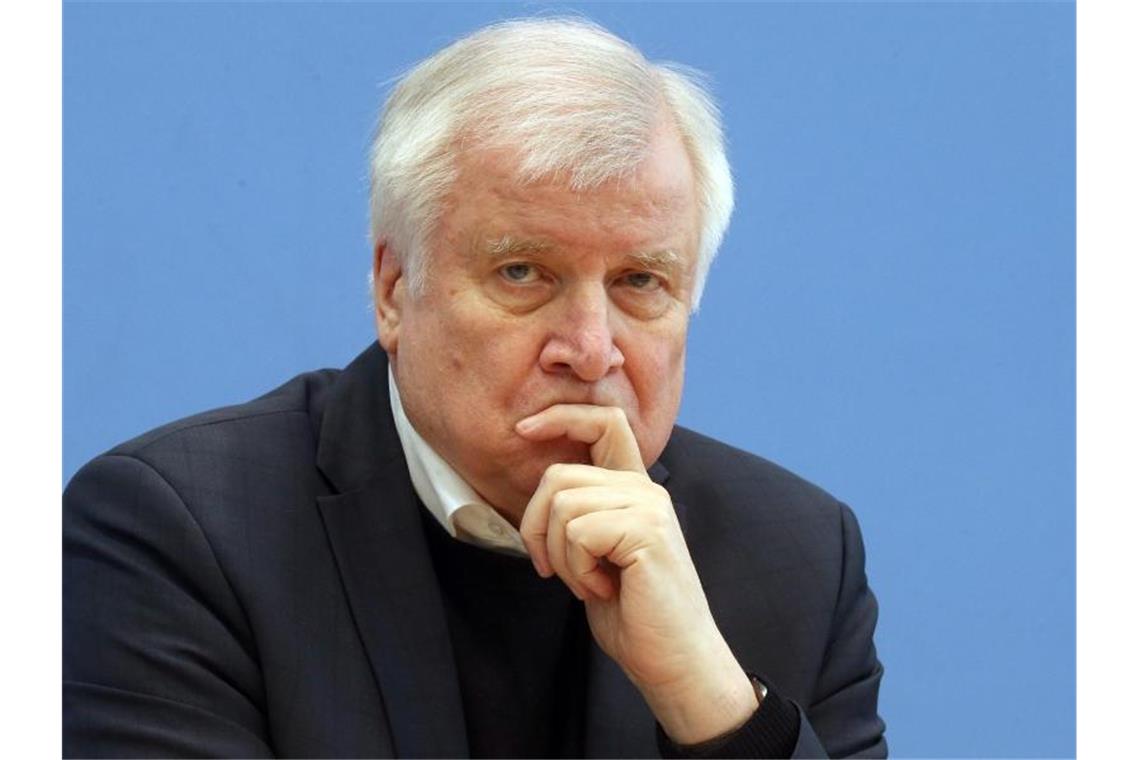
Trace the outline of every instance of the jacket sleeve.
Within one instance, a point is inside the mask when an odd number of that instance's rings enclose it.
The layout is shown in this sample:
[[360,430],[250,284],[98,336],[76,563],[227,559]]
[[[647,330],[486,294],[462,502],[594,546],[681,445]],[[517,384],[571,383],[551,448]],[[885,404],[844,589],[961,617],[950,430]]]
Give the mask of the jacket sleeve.
[[877,603],[867,584],[864,565],[864,549],[858,525],[852,511],[842,504],[840,511],[843,550],[841,583],[833,616],[828,646],[811,704],[806,711],[801,706],[770,689],[766,700],[746,724],[731,735],[698,745],[682,746],[673,744],[658,725],[656,731],[659,752],[663,758],[740,758],[775,757],[808,758],[847,757],[886,757],[885,725],[877,713],[878,690],[883,671],[872,641],[877,619]]
[[202,529],[183,500],[161,474],[137,457],[107,454],[91,462],[74,477],[64,494],[63,531],[63,756],[68,757],[272,756],[263,709],[264,693],[253,637],[244,613]]
[[878,604],[867,583],[864,547],[856,517],[846,505],[841,505],[843,548],[843,573],[833,621],[829,644],[816,685],[811,706],[801,712],[799,739],[791,757],[886,757],[885,724],[878,714],[878,691],[883,672],[873,641],[878,615]]

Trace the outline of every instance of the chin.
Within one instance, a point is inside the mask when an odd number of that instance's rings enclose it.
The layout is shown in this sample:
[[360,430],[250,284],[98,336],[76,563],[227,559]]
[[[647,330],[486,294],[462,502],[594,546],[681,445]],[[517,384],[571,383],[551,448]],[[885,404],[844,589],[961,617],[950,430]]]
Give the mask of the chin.
[[543,463],[541,469],[545,470],[549,465],[557,463],[568,463],[591,464],[590,445],[563,438],[548,441],[532,443],[534,460]]
[[591,464],[589,447],[581,443],[561,439],[559,440],[527,444],[526,450],[518,455],[516,460],[518,464],[514,470],[513,480],[518,488],[530,494],[536,489],[547,468],[553,464],[566,463]]

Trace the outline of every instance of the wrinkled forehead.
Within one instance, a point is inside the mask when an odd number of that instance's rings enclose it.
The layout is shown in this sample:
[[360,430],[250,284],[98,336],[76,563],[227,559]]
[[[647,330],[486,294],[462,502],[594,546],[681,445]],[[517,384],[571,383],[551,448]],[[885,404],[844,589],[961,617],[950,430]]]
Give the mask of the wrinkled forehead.
[[680,137],[664,132],[648,148],[642,162],[631,171],[594,187],[575,189],[565,176],[553,175],[531,180],[518,172],[518,159],[508,149],[473,151],[462,157],[460,172],[444,214],[444,247],[474,262],[495,262],[521,258],[541,261],[578,260],[584,255],[599,254],[611,265],[626,265],[674,275],[678,283],[688,282],[695,266],[699,241],[699,216],[692,168]]
[[[643,145],[629,151],[622,161],[608,160],[605,154],[579,156],[577,162],[539,172],[534,170],[535,161],[529,147],[488,143],[474,139],[463,140],[456,145],[453,155],[457,194],[475,187],[493,188],[497,195],[522,202],[537,202],[547,196],[567,191],[584,206],[597,198],[629,202],[634,199],[682,214],[697,203],[697,185],[693,159],[688,146],[670,119],[664,113],[647,135]],[[607,171],[603,174],[595,164],[606,164]],[[453,202],[461,201],[462,197],[452,197]]]

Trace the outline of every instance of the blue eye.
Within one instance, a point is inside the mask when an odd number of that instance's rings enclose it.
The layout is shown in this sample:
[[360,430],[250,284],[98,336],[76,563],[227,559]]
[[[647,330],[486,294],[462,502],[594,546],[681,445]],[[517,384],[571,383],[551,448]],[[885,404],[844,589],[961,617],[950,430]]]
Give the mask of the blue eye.
[[661,280],[655,275],[649,272],[632,272],[623,276],[623,281],[628,285],[637,290],[646,291],[651,291],[660,288],[662,284]]
[[500,273],[504,278],[513,283],[520,284],[524,284],[533,281],[537,276],[537,270],[532,265],[524,263],[511,263],[500,268]]

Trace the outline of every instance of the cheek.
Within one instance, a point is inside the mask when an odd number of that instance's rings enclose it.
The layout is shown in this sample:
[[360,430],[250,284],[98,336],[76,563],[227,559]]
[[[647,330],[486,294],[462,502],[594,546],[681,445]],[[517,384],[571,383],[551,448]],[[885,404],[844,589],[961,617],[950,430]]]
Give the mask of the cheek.
[[685,341],[683,335],[681,337],[669,336],[652,339],[644,339],[635,348],[637,370],[649,384],[663,392],[680,381],[684,366],[685,352]]
[[480,313],[464,320],[456,320],[451,328],[439,335],[441,361],[445,362],[456,390],[462,387],[482,398],[482,403],[494,406],[511,405],[518,401],[518,396],[525,394],[536,367],[542,343],[542,332],[528,326]]
[[683,340],[661,340],[657,341],[644,341],[638,348],[631,362],[627,355],[627,372],[637,399],[639,416],[645,434],[649,440],[667,436],[672,427],[678,410],[683,383],[685,351]]
[[684,349],[668,345],[664,345],[644,355],[636,373],[630,376],[638,406],[635,420],[631,420],[643,459],[648,464],[657,460],[670,438],[679,409],[684,372]]

